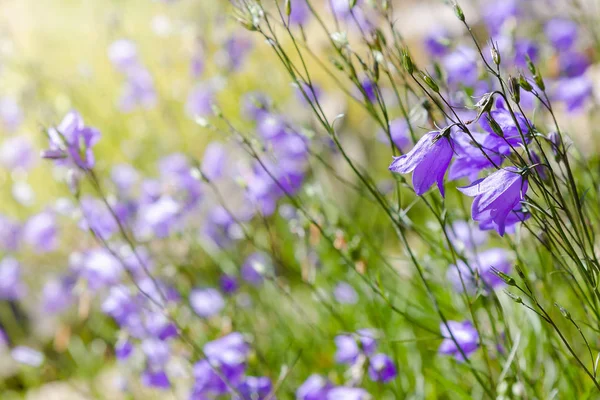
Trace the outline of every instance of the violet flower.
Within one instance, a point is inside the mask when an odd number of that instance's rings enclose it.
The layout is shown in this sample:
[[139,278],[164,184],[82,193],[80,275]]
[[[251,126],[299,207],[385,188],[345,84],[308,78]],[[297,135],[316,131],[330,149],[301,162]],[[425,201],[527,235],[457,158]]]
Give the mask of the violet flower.
[[314,374],[307,378],[305,382],[297,389],[296,394],[296,400],[327,400],[327,394],[333,387],[331,382],[320,375]]
[[547,23],[545,27],[545,33],[552,45],[558,50],[564,51],[570,49],[577,39],[577,32],[578,28],[576,23],[571,20],[559,18],[554,18]]
[[11,356],[13,360],[21,364],[27,365],[33,367],[38,367],[42,365],[45,359],[44,354],[32,348],[25,346],[15,346],[11,351]]
[[15,220],[9,217],[0,214],[0,250],[5,251],[14,251],[18,249],[20,243],[21,237],[21,225]]
[[209,318],[219,313],[225,305],[224,300],[220,292],[212,288],[208,288],[206,289],[195,289],[191,291],[189,300],[192,308],[196,314],[203,318]]
[[470,321],[459,322],[455,321],[447,321],[447,326],[442,322],[440,325],[440,330],[444,339],[441,344],[438,351],[441,354],[454,356],[457,361],[462,362],[476,351],[479,346],[479,334]]
[[249,256],[241,267],[241,278],[252,285],[257,286],[262,284],[265,275],[269,274],[272,268],[271,260],[263,253],[256,252]]
[[[409,135],[409,128],[408,124],[405,119],[401,118],[393,120],[389,122],[389,126],[390,134],[392,141],[398,150],[403,152],[411,142]],[[381,142],[389,145],[389,139],[386,131],[382,129],[378,132],[377,139]]]
[[377,347],[377,343],[374,337],[374,333],[368,329],[362,329],[357,331],[354,335],[339,335],[334,338],[336,346],[336,351],[335,356],[336,362],[343,364],[354,364],[358,359],[361,354],[369,355],[373,354]]
[[26,288],[21,277],[21,267],[19,262],[15,259],[11,257],[4,257],[0,262],[0,299],[5,300],[16,300],[22,298],[26,292]]
[[[242,396],[241,400],[264,400],[268,398],[271,399],[276,400],[275,396],[270,395],[272,391],[272,385],[271,380],[267,377],[260,377],[246,376],[238,386],[237,389]],[[233,398],[237,400],[237,396]]]
[[342,304],[356,304],[358,301],[358,295],[355,289],[349,284],[345,282],[339,282],[334,289],[334,296],[337,301]]
[[16,100],[10,97],[4,97],[0,99],[0,122],[4,130],[11,133],[17,130],[22,123],[24,118],[23,113],[19,105]]
[[390,381],[394,379],[397,375],[397,370],[395,365],[391,358],[386,355],[382,353],[374,355],[370,357],[370,361],[368,371],[369,376],[372,381],[377,382],[381,382],[385,383]]
[[504,235],[506,226],[505,222],[508,215],[524,198],[528,188],[528,182],[526,178],[516,167],[511,166],[504,169],[499,170],[490,175],[486,178],[475,182],[467,187],[457,188],[463,193],[471,197],[475,197],[472,205],[472,218],[476,221],[485,221],[490,220],[495,223],[497,232],[502,236]]
[[15,170],[20,169],[27,171],[31,169],[37,160],[38,155],[35,154],[33,146],[28,138],[24,136],[14,136],[5,140],[0,148],[0,165],[10,170]]
[[593,90],[592,82],[585,75],[572,78],[566,78],[559,80],[554,88],[553,93],[554,99],[564,102],[568,112],[573,113],[581,111],[586,101],[592,96]]
[[463,260],[458,260],[456,265],[450,266],[447,275],[448,279],[452,284],[454,288],[457,292],[463,292],[464,289],[473,294],[477,288],[476,273],[483,282],[484,288],[494,290],[500,287],[504,286],[504,281],[497,276],[493,271],[494,269],[507,274],[511,271],[512,264],[505,249],[497,248],[492,248],[478,253],[470,259],[468,266]]
[[[99,140],[101,135],[97,129],[90,127],[84,125],[83,118],[75,111],[70,111],[64,118],[57,128],[51,128],[47,131],[50,141],[50,148],[42,153],[42,158],[55,159],[59,165],[68,165],[73,164],[80,168],[85,170],[93,168],[95,164],[95,160],[92,148]],[[63,160],[68,158],[68,161]]]
[[445,135],[437,131],[433,131],[424,135],[410,152],[399,157],[396,157],[389,167],[390,171],[402,174],[413,172],[413,176],[412,181],[414,189],[417,195],[422,196],[436,181],[442,197],[444,194],[444,176],[452,158],[453,152],[451,139]]
[[327,400],[370,400],[371,398],[367,391],[361,388],[346,387],[340,386],[341,387],[336,387],[330,390],[327,395]]
[[146,386],[165,390],[170,388],[171,384],[169,379],[165,371],[161,370],[157,370],[155,371],[150,369],[146,369],[142,374],[142,383]]
[[43,253],[52,251],[56,249],[58,245],[58,231],[56,219],[53,213],[49,211],[45,211],[31,217],[24,226],[23,231],[23,239],[28,244],[38,253]]

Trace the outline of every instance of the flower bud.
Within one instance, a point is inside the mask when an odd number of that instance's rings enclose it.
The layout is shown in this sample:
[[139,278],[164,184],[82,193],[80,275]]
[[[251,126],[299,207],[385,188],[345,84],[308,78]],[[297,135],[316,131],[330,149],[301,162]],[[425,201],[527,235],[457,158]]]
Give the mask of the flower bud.
[[532,75],[535,75],[536,73],[536,69],[533,63],[529,57],[528,54],[526,60],[527,66]]
[[427,74],[423,72],[422,71],[421,76],[422,78],[427,85],[428,86],[435,92],[437,93],[439,92],[439,88],[436,82]]
[[497,65],[499,65],[501,61],[501,57],[499,52],[495,44],[493,42],[490,49],[490,50],[493,62]]
[[567,310],[559,304],[557,303],[555,303],[555,306],[558,307],[561,313],[566,319],[571,320],[572,318],[572,317],[569,311]]
[[402,52],[402,60],[403,66],[407,72],[411,75],[414,73],[414,65],[411,58],[406,49],[405,48]]
[[509,80],[509,87],[511,95],[512,98],[515,103],[519,104],[520,100],[520,88],[518,80],[514,77],[510,77]]
[[291,1],[292,0],[286,0],[285,5],[285,12],[288,17],[291,15],[292,8]]
[[504,133],[498,123],[493,119],[489,113],[487,114],[486,115],[486,119],[492,129],[495,134],[501,137],[504,137]]
[[530,92],[534,89],[533,88],[527,79],[521,74],[519,74],[518,82],[520,87],[524,89],[525,91]]
[[455,13],[455,14],[459,20],[463,22],[465,21],[465,17],[461,7],[456,3],[454,3],[453,6]]
[[540,73],[538,71],[537,73],[533,75],[534,80],[537,86],[543,91],[545,90],[545,85],[542,77]]
[[513,278],[499,270],[493,267],[492,268],[492,272],[495,274],[507,284],[507,285],[512,286],[516,286],[516,282]]
[[524,303],[523,302],[521,297],[516,295],[512,293],[507,290],[503,291],[513,300],[517,303],[520,304]]

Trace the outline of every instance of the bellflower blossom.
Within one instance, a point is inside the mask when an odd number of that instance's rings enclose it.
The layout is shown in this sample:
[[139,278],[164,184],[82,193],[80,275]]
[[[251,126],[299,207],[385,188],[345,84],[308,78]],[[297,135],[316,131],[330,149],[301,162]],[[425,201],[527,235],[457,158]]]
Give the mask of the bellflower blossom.
[[272,264],[270,258],[263,253],[256,252],[248,256],[241,268],[241,278],[252,285],[257,286],[262,285],[265,275],[272,273]]
[[369,400],[372,398],[367,391],[361,388],[346,387],[340,386],[341,387],[336,387],[330,390],[327,395],[327,400]]
[[24,136],[13,136],[15,137],[8,138],[3,142],[0,148],[0,165],[10,170],[14,170],[21,169],[26,171],[31,169],[37,160],[37,154],[35,154],[33,146],[28,138]]
[[307,378],[305,382],[297,389],[296,394],[296,400],[327,400],[327,394],[333,387],[332,383],[328,380],[321,376],[317,374],[313,374]]
[[[242,396],[241,400],[264,400],[268,398],[271,399],[276,400],[275,396],[270,395],[272,391],[272,385],[271,380],[267,377],[262,377],[246,376],[238,386],[237,389]],[[236,396],[232,397],[237,400],[239,398]]]
[[334,339],[336,346],[336,351],[335,356],[336,362],[343,364],[354,364],[358,359],[361,354],[369,355],[373,354],[377,347],[377,343],[374,337],[374,333],[368,329],[362,329],[357,331],[355,335],[349,335],[345,334],[336,336]]
[[4,97],[0,99],[0,122],[4,130],[5,130],[9,133],[14,133],[22,123],[24,118],[23,113],[19,105],[15,99],[10,97]]
[[5,257],[0,262],[0,299],[5,300],[16,300],[23,297],[26,292],[26,288],[21,278],[21,267],[19,262],[15,259],[11,257]]
[[196,314],[203,318],[209,318],[219,313],[224,307],[225,303],[221,294],[216,289],[209,288],[205,289],[195,289],[190,292],[190,303],[192,308]]
[[447,76],[448,83],[454,87],[459,85],[472,86],[478,81],[478,55],[476,51],[469,47],[463,46],[459,46],[453,51],[446,55],[442,60],[442,64]]
[[505,249],[497,248],[493,248],[487,250],[481,251],[469,259],[468,266],[463,260],[458,260],[456,265],[450,266],[447,275],[454,288],[457,292],[461,292],[465,289],[469,292],[473,293],[477,287],[476,278],[475,274],[477,274],[483,282],[484,288],[493,290],[504,285],[504,281],[497,276],[493,271],[494,269],[507,274],[511,271],[512,264]]
[[593,90],[593,86],[591,80],[584,75],[572,78],[564,78],[558,81],[555,86],[553,92],[553,98],[560,101],[564,102],[568,112],[573,113],[581,111],[586,101],[592,96]]
[[424,135],[410,152],[399,157],[396,157],[389,167],[390,171],[402,174],[413,172],[413,176],[412,181],[414,189],[417,195],[422,196],[436,181],[442,197],[444,194],[444,176],[452,158],[453,152],[451,138],[437,131],[433,131]]
[[562,51],[570,49],[577,39],[577,32],[578,28],[576,23],[571,20],[560,18],[554,18],[547,23],[545,27],[545,33],[552,45],[557,49]]
[[368,371],[369,376],[372,381],[385,383],[390,381],[394,379],[397,375],[397,370],[395,365],[391,358],[385,354],[381,353],[371,356],[369,362],[370,360]]
[[7,216],[0,214],[0,250],[5,251],[14,251],[18,249],[21,239],[21,224],[17,221]]
[[447,234],[453,246],[460,250],[471,251],[475,250],[479,246],[485,244],[488,239],[488,236],[486,232],[479,229],[466,221],[458,220],[460,221],[455,221],[447,232]]
[[11,356],[13,360],[21,364],[27,365],[33,367],[38,367],[42,365],[45,359],[44,354],[32,348],[25,346],[15,346],[11,351]]
[[454,356],[457,361],[462,362],[476,351],[479,346],[479,334],[470,321],[459,322],[455,321],[447,321],[447,326],[442,322],[440,325],[440,330],[444,339],[441,344],[438,351],[441,354]]
[[92,148],[99,140],[101,135],[97,129],[91,127],[85,126],[83,119],[80,114],[75,111],[70,111],[61,122],[58,127],[48,129],[48,134],[50,142],[50,148],[42,153],[43,158],[53,159],[57,160],[57,164],[70,166],[73,165],[85,170],[93,168],[95,164],[95,160]]
[[[408,124],[406,120],[402,118],[398,118],[393,120],[389,122],[389,126],[390,134],[392,141],[398,150],[403,151],[407,148],[411,142],[409,136],[409,128]],[[377,138],[381,143],[389,144],[389,139],[386,131],[382,129],[378,133]]]
[[56,249],[58,245],[58,229],[56,219],[54,213],[50,211],[45,211],[31,217],[24,226],[23,231],[23,239],[28,244],[38,253],[43,253],[52,251]]
[[486,179],[479,180],[466,187],[457,188],[463,193],[474,198],[472,206],[472,219],[480,222],[491,221],[495,224],[497,232],[503,237],[506,227],[506,220],[509,213],[523,200],[528,188],[528,183],[527,178],[515,167],[511,166],[504,169],[499,170],[490,175]]

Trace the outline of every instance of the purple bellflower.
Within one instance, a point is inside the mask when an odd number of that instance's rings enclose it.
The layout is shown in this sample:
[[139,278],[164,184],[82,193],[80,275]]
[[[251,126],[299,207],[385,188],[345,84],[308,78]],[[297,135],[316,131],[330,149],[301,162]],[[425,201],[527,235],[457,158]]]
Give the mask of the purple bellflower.
[[395,365],[392,359],[385,354],[379,353],[371,357],[368,372],[369,376],[372,381],[385,383],[390,381],[394,379],[397,375],[397,370]]
[[396,157],[389,167],[390,171],[402,174],[413,172],[413,176],[412,181],[414,189],[417,195],[422,196],[436,181],[442,197],[444,194],[444,176],[452,158],[453,152],[451,139],[442,133],[434,131],[424,135],[410,152],[399,157]]
[[483,282],[485,289],[489,289],[493,290],[504,285],[504,281],[497,276],[492,270],[495,269],[504,273],[509,273],[512,266],[506,250],[499,248],[492,248],[478,253],[470,260],[468,266],[464,261],[459,260],[456,265],[452,265],[448,271],[447,277],[457,292],[462,292],[464,282],[464,288],[469,292],[474,292],[477,287],[475,274],[477,274]]
[[367,391],[361,388],[357,388],[340,386],[341,387],[336,387],[330,390],[327,395],[327,400],[370,400],[371,398]]
[[570,49],[577,39],[577,24],[571,20],[559,18],[555,18],[548,22],[545,27],[545,33],[552,45],[558,50],[562,51]]
[[327,394],[333,387],[332,383],[328,380],[318,374],[314,374],[308,377],[305,382],[297,389],[296,394],[296,400],[327,400]]
[[219,313],[224,307],[225,303],[220,292],[212,288],[205,289],[194,289],[190,294],[190,303],[195,313],[203,318],[209,318]]
[[472,217],[474,221],[482,222],[491,220],[495,225],[497,232],[502,236],[504,235],[506,226],[506,220],[509,214],[523,200],[528,188],[528,182],[525,176],[515,167],[511,166],[497,171],[490,175],[485,179],[479,180],[466,187],[458,188],[461,192],[474,198],[472,206]]
[[447,321],[447,326],[443,323],[440,324],[440,329],[444,339],[441,344],[438,351],[441,354],[454,356],[457,361],[462,362],[478,349],[479,345],[479,334],[470,321],[459,322],[455,321]]

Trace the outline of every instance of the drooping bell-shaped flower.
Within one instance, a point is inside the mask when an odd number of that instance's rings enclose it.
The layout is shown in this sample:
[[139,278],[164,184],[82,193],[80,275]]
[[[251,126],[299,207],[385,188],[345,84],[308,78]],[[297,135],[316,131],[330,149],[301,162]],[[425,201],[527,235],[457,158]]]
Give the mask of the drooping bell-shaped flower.
[[455,321],[447,321],[447,326],[443,323],[440,324],[440,330],[444,339],[440,346],[438,351],[441,354],[454,356],[457,361],[463,361],[476,351],[479,346],[479,334],[470,321],[459,322]]
[[490,175],[485,179],[479,180],[466,187],[458,188],[461,192],[474,198],[472,206],[472,218],[476,221],[485,221],[490,220],[495,223],[497,232],[502,236],[505,232],[506,224],[506,220],[509,214],[523,200],[528,188],[528,182],[524,174],[515,167],[511,166],[497,171]]
[[413,172],[413,176],[412,181],[414,189],[417,195],[421,196],[436,182],[441,193],[444,197],[444,176],[452,158],[453,152],[451,139],[445,135],[437,131],[433,131],[424,135],[410,152],[395,159],[389,167],[390,171],[402,174]]

